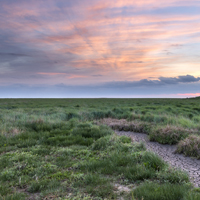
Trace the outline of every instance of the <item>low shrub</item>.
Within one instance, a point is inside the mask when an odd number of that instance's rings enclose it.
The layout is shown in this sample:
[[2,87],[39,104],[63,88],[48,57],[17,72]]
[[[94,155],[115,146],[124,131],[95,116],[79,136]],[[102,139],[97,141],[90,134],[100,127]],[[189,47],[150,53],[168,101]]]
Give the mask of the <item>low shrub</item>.
[[175,144],[179,142],[180,140],[184,139],[188,136],[191,131],[187,129],[181,128],[183,127],[178,127],[172,126],[166,125],[168,126],[157,126],[156,128],[152,128],[149,134],[150,140],[152,141],[156,141],[163,144]]
[[195,157],[199,159],[200,159],[200,136],[195,135],[191,135],[189,136],[183,140],[178,143],[176,152],[178,153],[182,153],[187,156]]
[[144,133],[148,133],[151,128],[151,124],[147,122],[133,121],[128,121],[124,119],[117,119],[108,118],[104,119],[97,121],[97,124],[104,124],[110,127],[115,130],[122,131],[130,131]]

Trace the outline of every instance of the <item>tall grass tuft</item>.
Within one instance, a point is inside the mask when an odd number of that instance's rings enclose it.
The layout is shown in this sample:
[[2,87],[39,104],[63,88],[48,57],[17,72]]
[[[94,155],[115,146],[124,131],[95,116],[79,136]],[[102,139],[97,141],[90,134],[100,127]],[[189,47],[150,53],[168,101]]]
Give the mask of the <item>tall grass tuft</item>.
[[179,142],[177,148],[176,152],[178,153],[182,153],[187,156],[196,157],[198,159],[200,159],[200,136],[198,135],[191,135],[189,136],[183,140]]
[[158,126],[154,128],[151,129],[149,136],[151,141],[156,141],[163,144],[175,144],[179,142],[180,140],[184,139],[192,132],[191,130],[180,127],[172,126],[166,125],[168,126]]
[[145,182],[145,183],[136,188],[133,192],[134,197],[138,200],[179,200],[184,198],[188,191],[188,186],[184,185],[180,185],[168,183],[160,184],[152,182]]

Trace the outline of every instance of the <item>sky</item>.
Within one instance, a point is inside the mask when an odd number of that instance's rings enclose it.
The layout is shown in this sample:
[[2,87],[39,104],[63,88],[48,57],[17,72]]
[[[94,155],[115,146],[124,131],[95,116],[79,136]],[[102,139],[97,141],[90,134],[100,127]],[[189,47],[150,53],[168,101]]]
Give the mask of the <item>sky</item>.
[[115,98],[180,98],[200,96],[200,0],[140,0],[136,1],[128,0],[30,0],[0,0],[0,98],[96,98],[100,97]]

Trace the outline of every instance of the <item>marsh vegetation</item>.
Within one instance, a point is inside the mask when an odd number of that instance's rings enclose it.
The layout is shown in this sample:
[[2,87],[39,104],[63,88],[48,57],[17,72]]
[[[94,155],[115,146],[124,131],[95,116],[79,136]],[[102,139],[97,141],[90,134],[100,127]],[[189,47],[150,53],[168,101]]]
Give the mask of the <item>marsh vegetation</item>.
[[[114,129],[130,131],[144,132],[149,135],[150,140],[165,144],[178,144],[177,152],[199,159],[200,139],[200,99],[194,99],[0,99],[0,199],[21,199],[121,199],[119,198],[142,200],[193,200],[200,199],[200,193],[198,188],[193,188],[186,173],[172,168],[157,156],[151,152],[146,151],[144,144],[131,141],[130,137],[122,136],[117,136],[109,126],[109,118],[116,121]],[[122,190],[118,188],[127,188]]]

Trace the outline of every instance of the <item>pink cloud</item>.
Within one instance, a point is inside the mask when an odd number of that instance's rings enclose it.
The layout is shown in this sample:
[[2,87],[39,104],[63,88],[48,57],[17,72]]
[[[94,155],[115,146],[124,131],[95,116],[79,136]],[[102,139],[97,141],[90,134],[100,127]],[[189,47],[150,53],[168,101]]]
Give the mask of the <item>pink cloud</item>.
[[43,72],[39,72],[36,74],[45,75],[51,76],[62,75],[66,75],[66,73],[57,73]]
[[88,76],[80,75],[70,75],[70,76],[66,78],[71,79],[83,78],[86,78]]
[[[192,48],[185,48],[182,52],[181,48],[196,41],[199,36],[193,37],[189,37],[200,32],[200,15],[185,15],[181,14],[165,15],[136,14],[132,16],[121,14],[121,7],[127,7],[130,12],[151,10],[153,7],[160,8],[179,5],[180,1],[178,0],[161,1],[153,0],[132,1],[128,0],[109,0],[91,1],[91,5],[85,2],[86,6],[74,6],[70,9],[66,8],[60,9],[55,6],[53,0],[49,0],[49,6],[44,6],[44,2],[31,0],[30,2],[23,2],[23,4],[12,4],[12,6],[3,6],[7,12],[6,17],[7,21],[1,21],[0,26],[4,29],[16,29],[16,35],[14,42],[23,43],[25,40],[29,46],[40,50],[51,55],[46,59],[61,58],[64,60],[61,64],[55,64],[60,70],[57,71],[64,71],[71,67],[85,69],[89,70],[87,76],[82,72],[75,74],[39,72],[38,74],[49,76],[66,76],[66,79],[72,79],[89,77],[93,73],[99,73],[104,74],[104,80],[137,80],[151,76],[159,77],[164,75],[171,76],[176,76],[183,72],[186,74],[198,74],[199,68],[198,60],[187,55],[187,50],[193,51]],[[197,5],[196,1],[180,0],[182,5]],[[184,46],[176,49],[170,45],[176,43],[180,43]],[[26,20],[27,16],[33,17],[36,21]],[[60,13],[53,16],[52,12]],[[70,60],[66,54],[71,54]],[[89,79],[94,82],[98,80],[96,80]]]
[[178,96],[189,97],[193,97],[200,96],[200,93],[186,93],[184,94],[177,94]]

